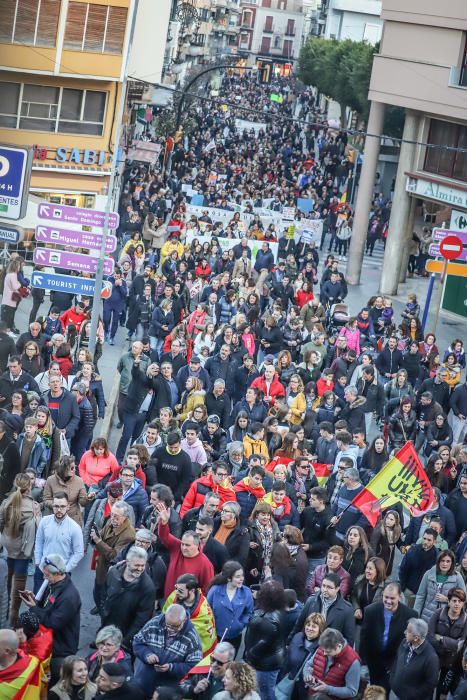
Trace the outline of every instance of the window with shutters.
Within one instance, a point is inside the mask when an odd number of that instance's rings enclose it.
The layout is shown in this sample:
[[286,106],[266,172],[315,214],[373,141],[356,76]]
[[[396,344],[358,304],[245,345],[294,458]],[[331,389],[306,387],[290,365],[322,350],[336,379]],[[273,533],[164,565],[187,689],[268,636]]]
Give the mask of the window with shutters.
[[14,43],[47,47],[51,48],[55,46],[60,7],[60,0],[0,0],[0,43]]
[[117,54],[122,53],[126,27],[127,15],[127,8],[77,2],[72,1],[69,5],[66,24],[64,42],[64,48],[69,50]]
[[269,37],[262,37],[261,46],[261,50],[260,48],[261,53],[262,53],[266,54],[270,52],[271,42],[271,38]]
[[273,17],[271,16],[266,16],[265,21],[264,32],[272,32],[273,30]]
[[22,84],[10,82],[0,82],[0,93],[3,99],[0,104],[0,127],[60,133],[82,134],[99,136],[103,134],[107,96],[106,92],[91,90],[82,90],[30,84]]
[[291,19],[288,19],[287,22],[286,32],[285,33],[290,36],[290,35],[294,36],[295,34],[295,20]]

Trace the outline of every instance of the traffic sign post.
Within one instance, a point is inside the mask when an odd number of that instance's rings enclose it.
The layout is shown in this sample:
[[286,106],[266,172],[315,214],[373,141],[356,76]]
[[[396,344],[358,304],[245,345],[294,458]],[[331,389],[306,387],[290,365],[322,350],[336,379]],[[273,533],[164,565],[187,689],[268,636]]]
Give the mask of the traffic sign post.
[[[36,248],[33,253],[33,262],[39,265],[57,267],[89,274],[95,274],[97,270],[98,260],[86,254],[73,253],[65,251],[42,248]],[[109,257],[104,259],[104,275],[112,275],[114,271],[114,260]]]
[[[90,250],[100,250],[102,243],[102,234],[83,231],[58,229],[53,227],[38,225],[35,230],[35,238],[37,242],[73,247],[82,248]],[[106,239],[106,253],[110,253],[114,252],[117,246],[117,238],[110,234]]]
[[0,216],[2,219],[17,220],[25,216],[28,200],[29,186],[32,168],[33,152],[32,148],[11,146],[6,144],[0,144]]
[[[65,223],[77,224],[92,227],[105,228],[106,212],[99,211],[91,209],[45,203],[38,204],[38,216],[43,219],[59,221]],[[119,226],[119,215],[115,212],[109,212],[108,217],[108,228],[115,229]]]
[[[72,276],[53,273],[49,273],[38,271],[33,271],[31,278],[31,287],[38,288],[50,291],[60,291],[72,294],[80,294],[86,296],[93,296],[95,291],[95,280],[76,276]],[[102,284],[102,292],[108,288],[108,282]]]
[[[436,229],[433,238],[440,241],[439,245],[435,244],[431,245],[429,249],[429,254],[444,258],[441,260],[428,260],[426,264],[427,271],[440,274],[439,289],[439,293],[437,299],[433,332],[436,333],[443,294],[444,282],[447,274],[458,276],[467,276],[467,266],[450,262],[457,259],[467,260],[467,249],[463,250],[463,243],[467,241],[467,234],[458,233],[443,229]],[[427,305],[430,303],[427,297]]]
[[447,237],[453,235],[460,239],[463,245],[467,245],[467,232],[461,232],[453,230],[440,228],[433,228],[432,233],[432,237],[434,241],[441,241]]
[[455,235],[448,235],[441,241],[440,246],[440,252],[443,258],[447,260],[454,260],[458,258],[462,254],[463,246],[461,239]]

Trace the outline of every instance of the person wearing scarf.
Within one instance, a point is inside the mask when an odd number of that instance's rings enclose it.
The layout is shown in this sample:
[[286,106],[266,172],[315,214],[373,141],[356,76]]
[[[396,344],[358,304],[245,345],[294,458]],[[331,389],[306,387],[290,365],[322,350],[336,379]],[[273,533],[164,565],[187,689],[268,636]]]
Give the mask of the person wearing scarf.
[[299,517],[297,509],[286,494],[286,483],[283,481],[274,481],[271,492],[266,495],[263,500],[270,505],[273,511],[273,516],[282,532],[285,526],[289,524],[299,527]]
[[259,466],[255,466],[251,468],[248,476],[239,481],[234,487],[238,504],[239,504],[241,509],[240,522],[246,524],[257,502],[263,500],[266,494],[265,490],[262,484],[265,474],[265,469]]

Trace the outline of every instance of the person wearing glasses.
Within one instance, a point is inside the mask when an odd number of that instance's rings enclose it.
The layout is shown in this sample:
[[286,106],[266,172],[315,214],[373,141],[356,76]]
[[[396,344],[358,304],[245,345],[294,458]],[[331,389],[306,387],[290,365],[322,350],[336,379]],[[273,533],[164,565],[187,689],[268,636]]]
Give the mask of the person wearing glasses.
[[143,487],[140,479],[135,478],[135,470],[131,465],[126,465],[121,468],[119,478],[116,482],[108,483],[103,490],[98,493],[97,498],[106,498],[111,483],[120,483],[123,490],[123,500],[133,508],[136,526],[139,527],[145,511],[148,506],[149,502],[148,496],[146,491]]
[[97,651],[93,651],[85,660],[88,670],[89,680],[95,682],[103,664],[108,663],[118,663],[127,679],[132,675],[132,665],[131,656],[121,648],[123,636],[121,631],[115,625],[108,625],[100,629],[97,634],[95,640]]
[[212,700],[215,694],[224,690],[224,686],[223,681],[227,666],[234,659],[236,652],[235,648],[228,642],[219,642],[216,646],[210,657],[210,663],[207,675],[203,673],[201,667],[197,673],[197,667],[192,668],[189,672],[187,679],[181,683],[181,688],[183,692],[183,697],[198,700]]
[[83,532],[80,526],[68,515],[69,507],[68,495],[63,491],[57,491],[54,495],[52,505],[53,514],[42,518],[39,524],[36,536],[34,557],[36,567],[34,577],[34,593],[38,592],[43,583],[44,577],[43,573],[45,560],[53,553],[61,556],[66,564],[66,572],[70,573],[78,565],[84,554]]
[[89,500],[84,482],[81,477],[77,475],[75,460],[74,456],[63,456],[54,466],[55,470],[53,474],[48,477],[44,485],[43,498],[43,502],[46,512],[50,513],[53,507],[53,501],[55,493],[60,492],[65,492],[68,498],[69,508],[68,514],[81,528],[83,524],[81,508],[89,505]]
[[153,617],[135,636],[133,642],[133,651],[135,658],[135,665],[134,682],[142,688],[149,697],[158,685],[178,687],[180,682],[192,667],[202,660],[202,651],[200,639],[193,624],[187,615],[184,606],[177,604],[171,604],[164,613]]

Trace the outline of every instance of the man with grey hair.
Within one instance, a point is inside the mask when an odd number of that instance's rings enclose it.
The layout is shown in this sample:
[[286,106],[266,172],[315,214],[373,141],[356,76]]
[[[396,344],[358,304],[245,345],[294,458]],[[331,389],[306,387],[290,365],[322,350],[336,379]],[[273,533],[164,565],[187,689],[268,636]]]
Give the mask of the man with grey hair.
[[362,491],[364,487],[361,482],[358,470],[354,466],[346,469],[343,475],[343,484],[340,488],[331,509],[332,515],[330,526],[335,529],[335,536],[338,542],[342,542],[349,527],[357,525],[367,529],[369,525],[367,520],[356,506],[351,505],[352,500]]
[[361,672],[361,664],[357,652],[349,645],[340,631],[332,628],[326,628],[319,637],[319,645],[314,655],[304,664],[303,675],[306,685],[312,688],[313,693],[321,693],[338,698],[355,698],[358,694]]
[[125,560],[118,563],[110,568],[107,574],[102,594],[101,607],[102,611],[101,618],[103,625],[115,624],[124,634],[122,645],[126,650],[130,651],[133,637],[153,614],[156,592],[154,584],[146,570],[148,555],[144,547],[132,546],[128,551]]
[[100,532],[93,526],[90,533],[90,538],[93,543],[98,554],[96,569],[96,575],[93,594],[96,607],[95,614],[102,614],[101,600],[102,598],[102,591],[108,571],[112,561],[123,548],[127,545],[134,542],[135,538],[135,531],[129,519],[129,506],[123,501],[117,501],[111,506],[110,518],[106,520]]
[[157,544],[154,540],[152,533],[146,529],[142,528],[137,530],[134,542],[123,547],[111,563],[114,565],[125,560],[128,552],[132,546],[143,548],[147,553],[146,570],[154,584],[156,589],[156,600],[162,599],[163,595],[163,590],[167,569],[164,559],[158,551]]
[[181,688],[183,692],[183,697],[198,700],[211,700],[216,694],[224,690],[223,680],[226,672],[226,666],[229,662],[234,660],[236,653],[234,646],[228,642],[219,642],[214,649],[210,656],[210,667],[208,675],[189,672],[188,677],[185,681],[181,683]]
[[440,666],[438,655],[426,638],[428,633],[428,625],[423,619],[413,618],[408,621],[405,633],[405,639],[400,646],[390,674],[391,700],[425,700],[432,697],[437,684]]
[[135,636],[133,642],[133,653],[136,658],[134,680],[149,695],[160,685],[171,687],[176,687],[189,671],[194,666],[202,659],[201,643],[198,635],[183,606],[178,604],[171,604],[163,614],[157,615],[148,622]]
[[51,666],[51,684],[58,679],[61,665],[65,657],[76,654],[79,644],[81,600],[79,593],[67,572],[67,564],[64,558],[58,554],[50,554],[44,558],[43,567],[43,576],[48,585],[37,601],[33,591],[23,591],[20,596],[25,605],[34,612],[43,626],[53,630],[53,642]]
[[219,417],[221,427],[225,429],[229,427],[231,407],[231,399],[226,390],[226,381],[222,378],[216,378],[211,391],[206,393],[205,403],[208,415],[216,415]]
[[365,418],[366,404],[367,402],[364,396],[359,396],[356,386],[351,385],[345,387],[344,392],[345,405],[344,407],[339,415],[339,419],[346,420],[349,432],[352,434],[356,432],[362,432],[366,434]]

